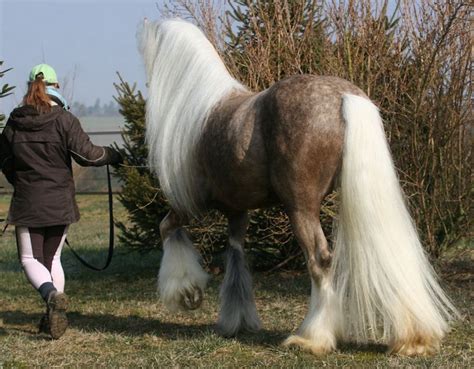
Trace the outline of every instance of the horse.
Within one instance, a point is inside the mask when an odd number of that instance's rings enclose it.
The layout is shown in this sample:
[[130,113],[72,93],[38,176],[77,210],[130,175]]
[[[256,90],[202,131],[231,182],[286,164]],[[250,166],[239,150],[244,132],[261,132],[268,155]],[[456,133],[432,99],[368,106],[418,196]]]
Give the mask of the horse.
[[[389,353],[408,355],[426,355],[436,352],[457,311],[441,288],[425,254],[405,202],[385,135],[379,110],[363,91],[348,81],[332,76],[296,75],[280,80],[267,89],[257,93],[251,91],[231,76],[215,48],[197,26],[179,19],[145,20],[137,33],[139,49],[144,63],[149,95],[146,106],[146,139],[150,169],[157,177],[171,209],[159,225],[164,250],[158,277],[158,289],[162,301],[171,311],[196,309],[201,305],[208,276],[201,265],[200,256],[184,227],[189,221],[212,209],[221,211],[228,220],[228,243],[224,278],[220,290],[220,308],[216,331],[224,337],[236,336],[241,331],[256,332],[262,325],[257,313],[250,272],[244,256],[244,241],[249,221],[247,211],[282,204],[297,241],[304,252],[311,283],[311,293],[308,311],[299,329],[282,343],[286,346],[295,346],[319,356],[334,351],[338,342],[380,340],[387,344]],[[336,228],[334,246],[330,247],[321,226],[319,215],[322,200],[334,188],[339,189],[341,201]]]

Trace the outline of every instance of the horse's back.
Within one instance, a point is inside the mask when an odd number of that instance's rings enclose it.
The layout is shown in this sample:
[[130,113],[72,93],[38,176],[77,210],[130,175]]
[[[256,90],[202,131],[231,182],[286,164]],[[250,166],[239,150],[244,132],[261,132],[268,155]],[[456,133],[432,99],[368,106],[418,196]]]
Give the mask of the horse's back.
[[324,135],[326,142],[343,134],[344,128],[342,116],[342,96],[347,93],[362,96],[366,96],[360,89],[348,81],[337,77],[328,76],[296,75],[282,80],[276,83],[264,92],[262,103],[264,107],[264,129],[265,135],[271,137],[283,135],[287,144],[296,141],[305,142],[311,137],[313,144],[321,140],[314,137]]

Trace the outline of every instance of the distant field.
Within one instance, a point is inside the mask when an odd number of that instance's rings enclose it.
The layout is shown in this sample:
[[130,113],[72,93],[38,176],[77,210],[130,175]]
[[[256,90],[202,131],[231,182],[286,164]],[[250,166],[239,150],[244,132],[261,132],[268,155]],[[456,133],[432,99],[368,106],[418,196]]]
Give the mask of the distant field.
[[124,125],[124,121],[123,117],[120,116],[116,117],[78,117],[84,130],[89,131],[113,131],[122,129],[123,125]]
[[97,145],[105,146],[109,146],[115,142],[120,146],[123,144],[123,140],[120,134],[116,133],[110,134],[100,134],[107,132],[118,132],[122,130],[124,123],[123,117],[78,117],[84,130],[88,133],[90,137],[92,142]]

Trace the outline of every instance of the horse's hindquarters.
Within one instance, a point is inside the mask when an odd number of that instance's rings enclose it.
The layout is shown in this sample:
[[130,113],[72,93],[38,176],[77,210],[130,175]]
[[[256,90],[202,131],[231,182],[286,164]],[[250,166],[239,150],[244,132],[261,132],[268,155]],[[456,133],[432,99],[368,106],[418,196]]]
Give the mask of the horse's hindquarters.
[[349,89],[358,90],[347,82],[337,79],[308,76],[298,76],[281,81],[270,88],[263,99],[264,109],[262,128],[269,164],[268,172],[272,189],[287,209],[311,205],[318,215],[320,202],[330,190],[341,165],[344,139],[345,126],[341,114],[341,102],[343,91]]

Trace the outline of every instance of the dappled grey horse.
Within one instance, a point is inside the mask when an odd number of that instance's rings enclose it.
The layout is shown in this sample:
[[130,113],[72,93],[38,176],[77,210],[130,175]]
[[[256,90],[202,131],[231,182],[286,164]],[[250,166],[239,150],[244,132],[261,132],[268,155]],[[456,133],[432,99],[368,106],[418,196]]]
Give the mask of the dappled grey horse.
[[[382,339],[389,344],[389,351],[409,355],[430,353],[436,350],[448,327],[447,322],[456,311],[439,286],[424,253],[403,198],[387,143],[378,109],[359,88],[340,78],[302,75],[285,78],[261,93],[252,93],[230,75],[215,49],[198,28],[187,22],[177,20],[145,21],[139,36],[140,49],[143,55],[149,89],[146,138],[149,149],[149,161],[172,208],[160,225],[164,251],[159,274],[159,291],[164,304],[171,309],[194,309],[200,306],[208,277],[200,264],[200,257],[184,227],[190,218],[199,216],[209,209],[218,209],[227,215],[229,236],[226,270],[220,293],[221,305],[217,329],[223,336],[233,336],[242,330],[255,331],[261,327],[255,304],[250,273],[246,264],[243,249],[248,222],[247,210],[282,204],[290,220],[294,234],[305,255],[312,285],[308,312],[299,330],[285,341],[285,345],[296,345],[315,354],[323,354],[335,349],[337,340],[357,340]],[[341,202],[334,248],[330,248],[321,227],[319,216],[321,201],[335,186],[339,187]]]

